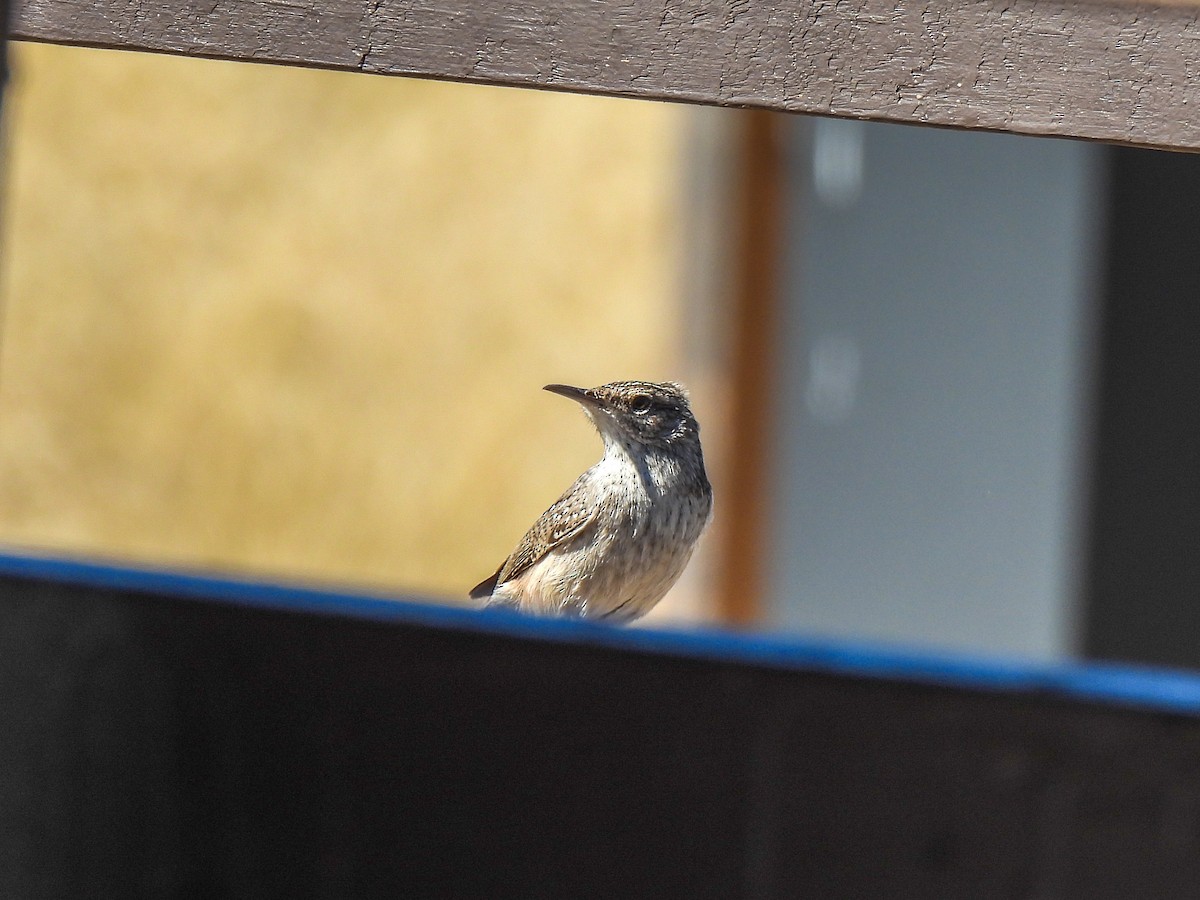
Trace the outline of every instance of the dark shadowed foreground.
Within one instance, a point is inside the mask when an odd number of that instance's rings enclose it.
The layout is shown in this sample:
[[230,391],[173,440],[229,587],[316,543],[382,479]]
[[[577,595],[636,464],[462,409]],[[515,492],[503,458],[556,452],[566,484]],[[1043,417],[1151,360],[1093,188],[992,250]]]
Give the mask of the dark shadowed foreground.
[[533,620],[289,589],[0,557],[0,897],[826,897],[1183,897],[1200,882],[1200,679],[1111,668],[1031,668],[892,654],[852,647],[713,635],[682,635]]

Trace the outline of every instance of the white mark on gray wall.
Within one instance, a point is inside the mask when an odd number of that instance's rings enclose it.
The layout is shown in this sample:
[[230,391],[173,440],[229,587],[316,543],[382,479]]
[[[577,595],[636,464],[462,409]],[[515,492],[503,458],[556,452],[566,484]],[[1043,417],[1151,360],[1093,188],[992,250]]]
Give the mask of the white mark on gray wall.
[[830,334],[819,336],[810,349],[804,399],[807,410],[814,419],[825,424],[835,424],[847,420],[853,411],[858,398],[862,369],[861,351],[858,342],[848,335]]
[[813,186],[818,202],[832,208],[845,208],[853,205],[861,196],[864,186],[865,144],[865,123],[852,120],[821,118],[816,120],[813,134],[812,167]]

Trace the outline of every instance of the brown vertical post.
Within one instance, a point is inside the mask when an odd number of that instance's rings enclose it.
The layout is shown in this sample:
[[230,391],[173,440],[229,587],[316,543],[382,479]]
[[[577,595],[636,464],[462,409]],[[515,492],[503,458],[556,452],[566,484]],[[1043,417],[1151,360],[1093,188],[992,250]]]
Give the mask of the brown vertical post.
[[717,603],[722,620],[733,625],[748,625],[760,618],[768,548],[773,432],[777,396],[775,366],[778,338],[784,227],[784,188],[783,115],[763,110],[749,110],[740,115],[738,158],[731,227],[736,250],[733,260],[730,411],[726,484],[720,498],[721,514],[725,519],[717,571]]

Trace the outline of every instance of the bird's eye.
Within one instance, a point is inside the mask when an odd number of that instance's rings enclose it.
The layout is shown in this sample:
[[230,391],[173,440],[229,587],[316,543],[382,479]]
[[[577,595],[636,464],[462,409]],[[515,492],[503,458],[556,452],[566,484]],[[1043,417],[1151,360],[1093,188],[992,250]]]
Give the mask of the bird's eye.
[[634,395],[630,402],[630,406],[631,410],[637,413],[643,413],[648,412],[652,404],[652,400],[650,396],[645,394]]

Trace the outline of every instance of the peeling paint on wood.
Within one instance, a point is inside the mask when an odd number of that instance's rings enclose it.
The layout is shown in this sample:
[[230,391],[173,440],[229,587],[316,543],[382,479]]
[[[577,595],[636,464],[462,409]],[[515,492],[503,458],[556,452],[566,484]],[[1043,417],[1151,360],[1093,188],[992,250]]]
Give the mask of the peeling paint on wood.
[[1200,149],[1200,8],[1193,4],[1139,5],[1123,2],[1027,0],[996,4],[967,0],[818,0],[814,2],[726,0],[549,0],[536,4],[497,2],[479,6],[441,0],[117,0],[27,0],[16,21],[15,36],[33,40],[638,97],[1047,135],[1062,135],[1174,149]]

